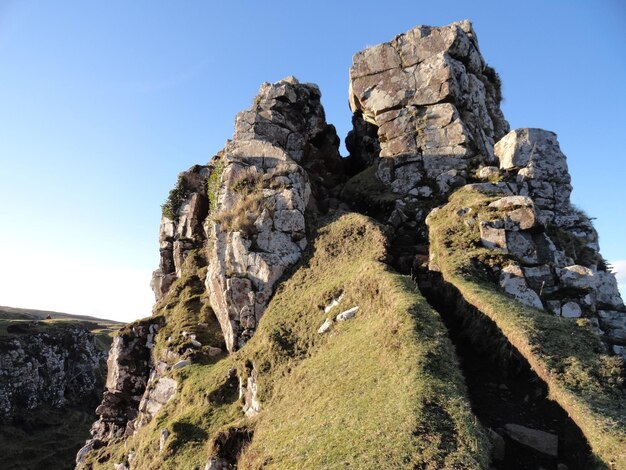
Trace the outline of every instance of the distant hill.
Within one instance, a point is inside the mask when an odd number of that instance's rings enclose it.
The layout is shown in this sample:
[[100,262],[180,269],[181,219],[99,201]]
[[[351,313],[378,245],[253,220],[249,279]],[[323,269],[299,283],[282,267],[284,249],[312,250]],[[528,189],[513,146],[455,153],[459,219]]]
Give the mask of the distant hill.
[[43,320],[50,316],[54,319],[84,320],[89,321],[96,322],[100,324],[104,323],[117,324],[121,326],[123,323],[107,319],[103,319],[85,315],[76,315],[53,311],[19,308],[4,306],[0,306],[0,319],[23,320]]
[[0,306],[0,340],[14,336],[39,332],[57,330],[66,326],[79,326],[91,332],[95,336],[99,350],[108,351],[111,343],[113,334],[125,323],[84,315],[74,315],[60,312]]

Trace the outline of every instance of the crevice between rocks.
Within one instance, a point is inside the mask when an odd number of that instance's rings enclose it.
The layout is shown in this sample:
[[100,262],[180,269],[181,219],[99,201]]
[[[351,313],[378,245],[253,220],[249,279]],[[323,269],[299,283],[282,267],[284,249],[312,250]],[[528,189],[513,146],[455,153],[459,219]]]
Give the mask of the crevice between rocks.
[[[454,344],[467,387],[472,410],[488,433],[493,446],[491,467],[500,470],[532,469],[559,470],[583,470],[594,468],[595,462],[589,445],[581,431],[558,404],[548,398],[548,387],[531,368],[528,362],[509,342],[494,322],[473,306],[467,303],[457,289],[443,279],[440,273],[423,270],[412,277],[427,301],[440,315]],[[510,425],[524,426],[529,438],[538,440],[535,447],[544,447],[542,452],[519,442],[516,435],[517,427]],[[551,435],[557,436],[558,442],[556,447],[548,441],[552,439]],[[549,449],[553,449],[556,455],[550,455]]]

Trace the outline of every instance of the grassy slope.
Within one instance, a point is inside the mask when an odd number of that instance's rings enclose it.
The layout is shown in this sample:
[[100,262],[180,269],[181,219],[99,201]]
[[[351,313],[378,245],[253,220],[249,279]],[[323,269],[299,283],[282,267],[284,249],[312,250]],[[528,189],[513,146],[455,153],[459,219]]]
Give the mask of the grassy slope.
[[[486,468],[488,461],[488,447],[482,430],[470,412],[461,376],[442,323],[407,278],[391,272],[380,260],[384,257],[384,238],[378,226],[362,215],[348,214],[319,228],[311,254],[280,287],[269,306],[253,339],[241,350],[212,364],[196,364],[173,373],[182,383],[176,396],[156,418],[131,439],[96,454],[94,460],[108,452],[112,454],[106,468],[113,462],[121,462],[128,451],[135,451],[133,467],[147,469],[201,468],[220,446],[219,438],[243,430],[254,435],[238,457],[238,468],[415,468]],[[231,367],[243,374],[252,363],[257,371],[262,412],[252,420],[243,418],[236,388],[227,379]],[[355,305],[361,306],[354,319],[336,324],[324,336],[316,333],[326,316],[322,308],[343,289],[344,298],[332,315]],[[164,427],[172,433],[163,452],[158,451],[159,434]]]
[[459,208],[472,208],[474,213],[485,212],[487,203],[494,199],[471,190],[465,189],[454,194],[446,206],[431,216],[429,220],[431,244],[445,280],[455,286],[467,301],[493,320],[512,344],[529,362],[534,371],[548,384],[550,396],[562,406],[585,434],[596,456],[612,468],[626,469],[626,395],[621,383],[619,359],[605,354],[598,338],[581,322],[556,317],[520,304],[499,291],[493,284],[482,280],[472,269],[472,259],[480,259],[488,263],[490,257],[501,256],[481,247],[478,226],[464,223],[469,216],[458,217],[457,212]]

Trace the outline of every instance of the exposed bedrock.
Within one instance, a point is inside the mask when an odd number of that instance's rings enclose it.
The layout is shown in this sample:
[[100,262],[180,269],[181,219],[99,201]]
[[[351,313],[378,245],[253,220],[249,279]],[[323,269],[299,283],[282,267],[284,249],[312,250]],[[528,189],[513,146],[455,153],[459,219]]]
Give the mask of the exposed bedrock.
[[132,324],[122,329],[114,338],[107,361],[108,372],[102,402],[96,409],[97,420],[91,428],[92,440],[88,442],[86,447],[90,449],[112,439],[121,438],[133,432],[128,428],[128,424],[137,417],[139,405],[149,379],[151,368],[150,352],[157,332],[160,326],[160,320],[147,319]]
[[330,205],[337,206],[338,184],[343,180],[343,163],[338,152],[338,140],[334,127],[326,123],[317,85],[299,83],[295,78],[290,77],[278,83],[262,85],[252,107],[237,115],[233,140],[229,141],[219,157],[214,199],[216,203],[204,225],[209,238],[207,288],[213,309],[221,325],[228,351],[237,350],[252,336],[273,292],[276,283],[288,268],[297,262],[307,245],[305,216],[308,209],[325,209]]
[[476,218],[484,247],[508,254],[507,266],[494,266],[494,278],[503,290],[525,304],[565,317],[587,318],[616,354],[626,355],[626,315],[615,279],[599,252],[598,236],[589,217],[572,205],[570,199],[572,188],[566,158],[560,149],[556,134],[542,129],[524,128],[510,131],[499,108],[501,96],[499,79],[480,54],[475,34],[468,20],[437,28],[420,26],[385,43],[374,46],[355,54],[350,72],[350,100],[354,127],[347,140],[352,168],[374,167],[376,172],[361,174],[353,179],[362,185],[364,180],[376,195],[356,198],[350,181],[344,194],[354,207],[363,208],[362,199],[378,202],[376,209],[368,211],[388,225],[393,235],[392,251],[395,267],[404,272],[426,269],[427,227],[423,222],[430,211],[445,202],[453,192],[468,185],[489,194],[499,194],[503,199],[488,210],[493,214],[486,218]]
[[[365,121],[377,127],[380,146],[377,175],[393,192],[401,195],[418,197],[427,193],[445,195],[466,182],[471,168],[494,161],[493,145],[509,130],[499,108],[500,96],[499,83],[494,71],[487,67],[479,51],[476,36],[469,21],[463,21],[439,28],[419,26],[388,41],[355,54],[350,72],[350,105],[353,113],[360,113]],[[362,134],[361,126],[355,126],[354,134]]]
[[168,200],[162,207],[163,211],[159,232],[159,246],[160,260],[158,269],[153,272],[151,283],[157,302],[165,295],[174,281],[182,275],[183,263],[189,251],[202,247],[206,239],[203,223],[208,213],[209,202],[206,189],[207,179],[211,170],[210,166],[193,165],[188,171],[180,173],[176,185],[170,192]]
[[233,139],[205,166],[196,165],[180,175],[177,183],[164,206],[159,236],[160,250],[160,266],[154,273],[151,285],[158,301],[167,293],[174,280],[181,277],[183,264],[188,252],[200,248],[205,255],[208,268],[206,287],[212,309],[220,323],[228,350],[232,351],[242,346],[253,334],[273,291],[276,282],[300,257],[307,244],[305,214],[308,209],[324,211],[339,206],[338,195],[344,176],[344,164],[338,152],[339,140],[333,126],[326,123],[320,92],[316,85],[299,83],[293,76],[272,84],[263,84],[251,107],[237,114]]

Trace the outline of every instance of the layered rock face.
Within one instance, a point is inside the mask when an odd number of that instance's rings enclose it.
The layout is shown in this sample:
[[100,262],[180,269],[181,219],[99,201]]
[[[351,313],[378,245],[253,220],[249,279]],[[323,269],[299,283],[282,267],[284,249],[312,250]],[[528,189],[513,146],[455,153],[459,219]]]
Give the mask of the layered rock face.
[[[434,194],[445,195],[467,181],[470,169],[478,162],[494,161],[493,145],[509,130],[499,108],[499,84],[494,71],[487,67],[479,51],[475,33],[467,20],[439,28],[419,26],[387,43],[381,44],[355,54],[350,72],[350,105],[353,112],[378,128],[380,147],[377,175],[394,192],[404,196],[429,197]],[[358,142],[363,126],[357,125],[351,140]]]
[[487,247],[506,252],[515,262],[494,269],[501,287],[520,301],[534,307],[568,318],[585,318],[594,330],[608,342],[614,353],[626,356],[626,309],[619,293],[615,276],[609,271],[599,251],[598,236],[589,217],[570,203],[571,184],[566,159],[562,153],[554,133],[539,129],[517,129],[508,134],[495,145],[495,152],[500,164],[499,168],[483,168],[481,173],[492,180],[496,174],[503,180],[491,188],[485,187],[486,191],[503,192],[518,196],[507,196],[490,204],[501,216],[480,222],[481,242]]
[[297,261],[306,245],[305,212],[309,204],[321,210],[338,206],[338,185],[343,179],[343,163],[338,152],[339,141],[334,128],[326,123],[319,90],[314,84],[300,84],[293,76],[274,84],[263,84],[251,108],[237,114],[234,136],[207,166],[196,166],[181,175],[164,208],[159,236],[160,248],[160,265],[153,275],[152,285],[157,301],[164,296],[174,280],[180,277],[185,257],[190,250],[202,248],[206,255],[208,270],[206,285],[212,307],[221,325],[227,348],[231,351],[240,347],[251,337],[273,291],[273,286],[289,266]]
[[[444,201],[450,193],[470,180],[473,172],[479,165],[495,161],[493,146],[510,128],[500,110],[500,84],[496,72],[486,65],[479,51],[477,39],[469,20],[438,28],[419,26],[387,42],[356,53],[351,67],[349,99],[355,125],[347,140],[352,168],[375,164],[377,177],[395,197],[394,206],[387,210],[387,222],[393,227],[395,242],[391,252],[403,264],[402,271],[410,271],[412,245],[426,243],[428,237],[424,220],[430,209]],[[376,128],[377,139],[372,139]]]
[[[252,336],[272,294],[274,285],[288,267],[297,262],[307,244],[306,235],[305,212],[309,204],[327,206],[334,193],[342,175],[342,162],[337,149],[338,141],[334,128],[326,124],[318,87],[299,83],[293,77],[274,84],[263,85],[253,107],[237,115],[234,136],[222,152],[215,199],[217,203],[205,225],[212,244],[209,253],[206,285],[213,308],[220,322],[228,350],[238,349]],[[311,201],[312,190],[316,197]]]
[[93,335],[83,328],[69,326],[56,332],[19,335],[0,344],[0,422],[8,422],[18,413],[23,410],[32,410],[44,405],[56,408],[80,404],[87,400],[95,398],[99,392],[104,360],[104,355],[97,347]]

